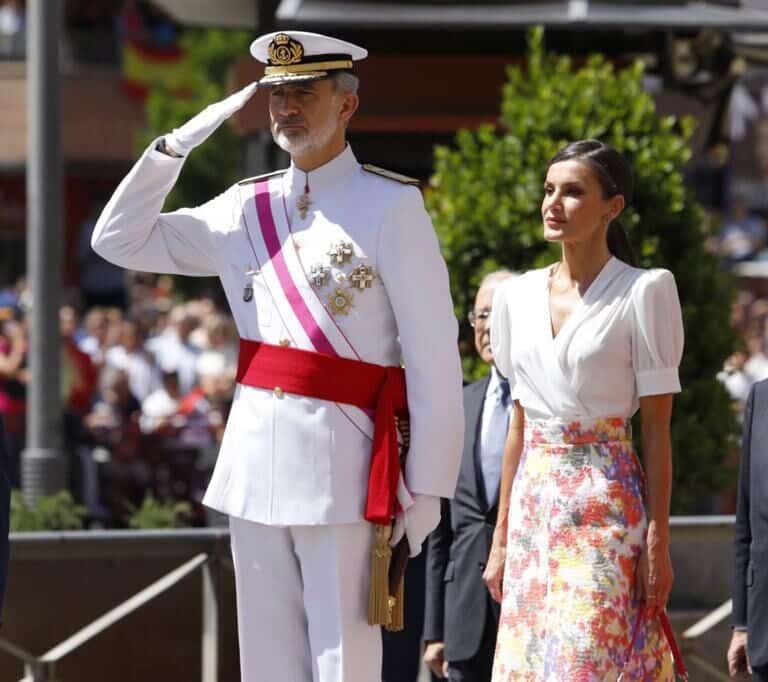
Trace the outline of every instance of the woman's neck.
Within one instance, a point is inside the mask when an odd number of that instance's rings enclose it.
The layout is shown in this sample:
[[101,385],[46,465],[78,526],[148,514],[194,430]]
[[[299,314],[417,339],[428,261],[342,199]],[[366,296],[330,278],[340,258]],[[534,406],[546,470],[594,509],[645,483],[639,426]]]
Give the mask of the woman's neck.
[[583,243],[562,243],[562,259],[556,270],[555,275],[562,285],[569,285],[577,288],[583,293],[589,286],[612,256],[604,240],[597,244],[593,242]]

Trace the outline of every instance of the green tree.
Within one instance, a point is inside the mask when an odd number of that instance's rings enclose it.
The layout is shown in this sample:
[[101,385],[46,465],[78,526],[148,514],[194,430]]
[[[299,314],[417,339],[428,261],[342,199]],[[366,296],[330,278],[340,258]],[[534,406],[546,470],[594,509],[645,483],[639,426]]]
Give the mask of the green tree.
[[[191,91],[182,96],[159,86],[149,93],[146,108],[147,125],[138,142],[139,150],[143,151],[150,141],[182,124],[208,105],[224,98],[231,90],[227,85],[227,74],[232,62],[247,52],[250,37],[248,32],[207,29],[185,31],[180,41],[189,72],[193,74]],[[237,180],[240,168],[241,152],[238,135],[226,124],[220,127],[205,144],[196,149],[186,162],[181,175],[166,203],[165,210],[172,210],[184,206],[196,206],[220,193]]]
[[[548,160],[569,141],[596,137],[620,150],[629,160],[635,173],[635,198],[622,218],[643,267],[666,267],[675,274],[683,309],[686,332],[686,348],[680,376],[685,390],[676,398],[673,431],[675,466],[673,512],[692,512],[713,493],[732,483],[734,472],[726,463],[735,443],[736,424],[730,401],[715,375],[737,342],[728,320],[733,293],[730,279],[704,247],[709,228],[703,212],[684,183],[683,168],[689,157],[693,121],[657,116],[653,100],[643,87],[643,66],[639,63],[618,70],[601,55],[593,55],[577,68],[568,57],[545,53],[541,28],[530,31],[526,68],[510,66],[503,90],[499,123],[457,133],[454,146],[436,148],[436,165],[427,199],[451,274],[451,284],[458,318],[464,320],[481,277],[500,266],[522,271],[558,260],[560,247],[543,241],[540,208],[544,174]],[[485,371],[473,353],[464,358],[466,376],[475,377]],[[465,323],[462,338],[470,338],[471,331]]]

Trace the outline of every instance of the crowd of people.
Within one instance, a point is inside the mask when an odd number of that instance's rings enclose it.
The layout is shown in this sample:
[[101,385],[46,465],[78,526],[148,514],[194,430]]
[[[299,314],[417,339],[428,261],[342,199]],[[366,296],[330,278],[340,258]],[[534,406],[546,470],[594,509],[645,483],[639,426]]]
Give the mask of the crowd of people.
[[733,304],[731,320],[743,343],[725,362],[723,369],[718,376],[735,403],[742,409],[753,383],[768,378],[768,307],[768,298],[758,295],[749,289],[741,289]]
[[[172,278],[133,274],[125,296],[86,307],[68,304],[59,309],[62,339],[61,396],[65,414],[65,446],[71,485],[77,499],[86,506],[91,524],[118,527],[126,524],[147,493],[164,500],[185,500],[193,503],[193,521],[201,524],[215,522],[199,503],[212,469],[234,391],[237,339],[232,318],[222,310],[214,295],[177,302]],[[0,409],[6,424],[12,484],[18,487],[25,430],[28,334],[25,313],[30,303],[23,280],[0,295]]]

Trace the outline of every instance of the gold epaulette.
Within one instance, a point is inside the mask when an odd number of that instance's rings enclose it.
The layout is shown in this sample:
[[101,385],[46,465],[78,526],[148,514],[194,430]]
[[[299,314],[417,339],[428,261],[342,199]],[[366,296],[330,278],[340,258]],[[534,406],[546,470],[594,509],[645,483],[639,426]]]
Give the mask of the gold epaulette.
[[420,184],[419,180],[414,178],[385,169],[371,164],[363,164],[362,166],[363,170],[400,183],[412,185],[418,185]]
[[239,185],[249,184],[261,180],[284,174],[289,169],[283,169],[275,171],[255,176],[244,179],[238,182]]

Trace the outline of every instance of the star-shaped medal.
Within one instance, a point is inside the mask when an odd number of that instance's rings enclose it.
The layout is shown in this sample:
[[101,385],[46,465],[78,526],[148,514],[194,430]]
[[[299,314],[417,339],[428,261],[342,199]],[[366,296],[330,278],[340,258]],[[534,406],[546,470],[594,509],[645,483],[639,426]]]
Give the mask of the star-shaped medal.
[[332,313],[344,315],[348,314],[353,305],[353,299],[351,293],[342,289],[338,288],[328,297],[328,302]]

